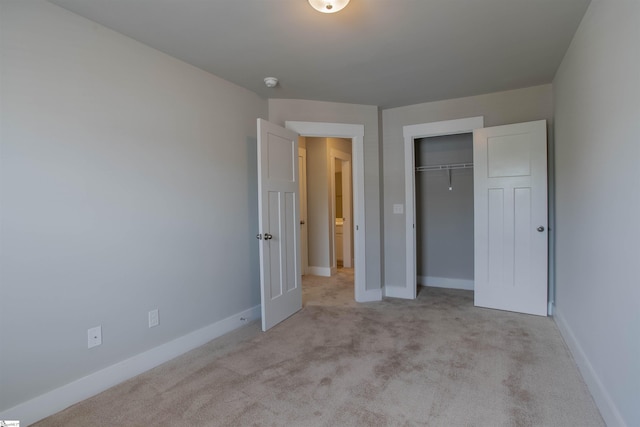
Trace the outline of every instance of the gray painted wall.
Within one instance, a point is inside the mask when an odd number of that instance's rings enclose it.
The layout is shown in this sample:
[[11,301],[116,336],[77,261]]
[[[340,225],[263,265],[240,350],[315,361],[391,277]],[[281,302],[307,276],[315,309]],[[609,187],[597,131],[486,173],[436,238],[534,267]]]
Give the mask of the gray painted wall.
[[557,319],[606,421],[610,426],[640,426],[640,280],[637,273],[640,260],[640,170],[640,58],[638,47],[640,36],[640,1],[601,1],[595,0],[591,4],[554,80],[556,113],[557,289]]
[[336,149],[347,153],[351,153],[351,141],[339,138],[324,138],[306,137],[307,155],[307,199],[309,267],[331,268],[334,237],[331,233],[332,213],[330,179],[330,169],[329,158],[331,149]]
[[384,228],[384,286],[404,286],[406,282],[405,275],[406,262],[405,215],[393,214],[393,204],[405,204],[404,149],[403,126],[416,124],[478,116],[484,116],[485,127],[546,119],[551,130],[553,121],[552,89],[551,85],[543,85],[534,87],[463,98],[440,101],[382,110],[383,126],[383,173],[384,197],[383,206]]
[[[259,303],[255,166],[255,118],[267,115],[267,103],[256,95],[45,2],[1,2],[2,69],[2,109],[0,282],[3,312],[0,321],[0,406],[1,410]],[[640,350],[638,304],[640,297],[637,275],[640,209],[638,159],[640,127],[640,62],[635,45],[640,38],[640,3],[633,1],[595,1],[591,6],[554,81],[557,111],[558,291],[558,320],[609,425],[639,425]],[[367,289],[381,288],[382,232],[384,228],[385,284],[404,283],[404,216],[391,214],[393,203],[404,203],[403,125],[483,115],[488,126],[553,118],[551,85],[378,111],[377,107],[296,100],[269,100],[269,120],[284,125],[285,119],[365,124],[365,187],[367,231]],[[104,345],[86,350],[86,328],[103,324]],[[160,327],[148,330],[145,315],[152,308],[160,308]]]
[[[244,310],[260,303],[257,234],[256,117],[267,117],[267,102],[257,95],[46,2],[1,2],[2,57],[1,250],[0,411],[64,384]],[[103,346],[87,350],[87,328],[103,325]],[[159,308],[160,326],[148,329],[147,311]]]
[[365,185],[365,217],[367,236],[365,255],[367,259],[366,284],[366,289],[381,289],[381,283],[382,247],[380,205],[380,176],[378,108],[374,106],[303,100],[281,99],[269,99],[269,120],[274,123],[283,126],[286,121],[303,121],[357,124],[364,125],[364,163]]
[[[329,149],[329,157],[331,154],[331,149],[333,149],[348,154],[352,155],[352,144],[351,140],[342,138],[327,138],[328,145]],[[351,258],[353,258],[353,250],[354,246],[353,241],[353,230],[351,229],[347,230],[343,228],[343,234],[350,233],[352,245],[351,246],[352,249]],[[353,188],[351,185],[351,207],[353,207]],[[330,247],[332,251],[334,247],[333,241],[335,240],[335,236],[331,235],[332,242]],[[330,206],[330,215],[333,215],[333,210]],[[353,220],[353,209],[351,209],[351,217]],[[331,259],[333,259],[333,255],[331,253]],[[350,164],[353,165],[353,162]],[[353,179],[350,181],[353,182]]]
[[309,267],[315,267],[330,268],[330,238],[329,225],[330,219],[328,201],[330,192],[327,160],[328,154],[327,138],[319,138],[307,137],[307,199],[308,235]]
[[[474,222],[473,199],[473,169],[451,170],[452,190],[449,190],[449,176],[447,171],[431,171],[417,172],[415,176],[416,210],[417,275],[423,277],[474,280]],[[415,143],[416,166],[427,166],[444,164],[473,163],[473,134],[461,134],[419,139]]]

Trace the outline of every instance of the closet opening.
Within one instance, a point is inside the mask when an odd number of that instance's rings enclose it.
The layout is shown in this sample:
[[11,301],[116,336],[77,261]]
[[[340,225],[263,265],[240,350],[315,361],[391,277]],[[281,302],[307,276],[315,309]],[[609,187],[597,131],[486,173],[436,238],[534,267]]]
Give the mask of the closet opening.
[[473,170],[473,133],[468,133],[418,138],[414,139],[415,185],[416,281],[418,285],[470,290],[474,290],[474,193]]
[[[425,235],[423,220],[420,225],[417,220],[416,207],[416,166],[421,167],[426,166],[419,163],[420,159],[415,156],[416,141],[427,138],[466,134],[473,135],[474,131],[484,127],[484,120],[482,116],[403,126],[405,165],[405,197],[406,209],[405,213],[406,259],[406,281],[404,287],[388,287],[384,289],[387,296],[410,299],[415,299],[417,295],[417,281],[418,277],[417,264],[418,260],[417,251],[417,226],[421,225],[421,235]],[[451,187],[453,192],[456,185],[457,173],[452,168],[451,173]],[[426,164],[439,167],[448,163],[440,163],[431,156]],[[422,250],[428,253],[421,255],[421,259],[425,259],[429,254],[429,246],[421,242]],[[420,274],[426,280],[429,274],[441,274],[441,273],[425,271],[427,264]],[[449,191],[449,172],[447,170],[440,173],[446,174],[446,191]],[[457,281],[439,280],[439,283],[446,283],[450,285]],[[459,279],[456,286],[461,286]],[[437,173],[424,171],[420,173]],[[441,244],[446,244],[446,241],[440,241]],[[476,161],[472,154],[472,161]],[[427,156],[423,152],[423,157]]]

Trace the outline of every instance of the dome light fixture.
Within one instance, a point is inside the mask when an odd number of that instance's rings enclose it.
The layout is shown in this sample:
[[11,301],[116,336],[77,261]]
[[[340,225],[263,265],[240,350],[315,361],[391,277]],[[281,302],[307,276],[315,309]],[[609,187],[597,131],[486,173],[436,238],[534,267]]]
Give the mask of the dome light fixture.
[[334,13],[338,12],[343,9],[349,4],[350,0],[308,0],[309,4],[315,9],[320,12],[325,13]]

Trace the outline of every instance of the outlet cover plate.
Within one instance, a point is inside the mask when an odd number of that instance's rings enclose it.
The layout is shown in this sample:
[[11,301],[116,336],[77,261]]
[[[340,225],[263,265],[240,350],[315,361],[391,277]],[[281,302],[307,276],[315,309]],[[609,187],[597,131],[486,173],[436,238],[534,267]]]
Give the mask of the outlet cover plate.
[[158,309],[155,309],[148,312],[148,320],[149,328],[154,327],[159,325],[159,314]]
[[99,326],[88,329],[88,349],[98,346],[102,344],[102,333],[101,326]]

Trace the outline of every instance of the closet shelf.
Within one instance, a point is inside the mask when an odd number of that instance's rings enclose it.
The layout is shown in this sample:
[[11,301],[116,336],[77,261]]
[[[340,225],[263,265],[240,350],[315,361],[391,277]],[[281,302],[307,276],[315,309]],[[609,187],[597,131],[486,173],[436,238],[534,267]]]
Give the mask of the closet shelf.
[[446,164],[436,165],[422,166],[416,167],[416,172],[430,171],[437,170],[445,170],[462,169],[466,169],[473,168],[473,163],[458,163],[456,164]]

